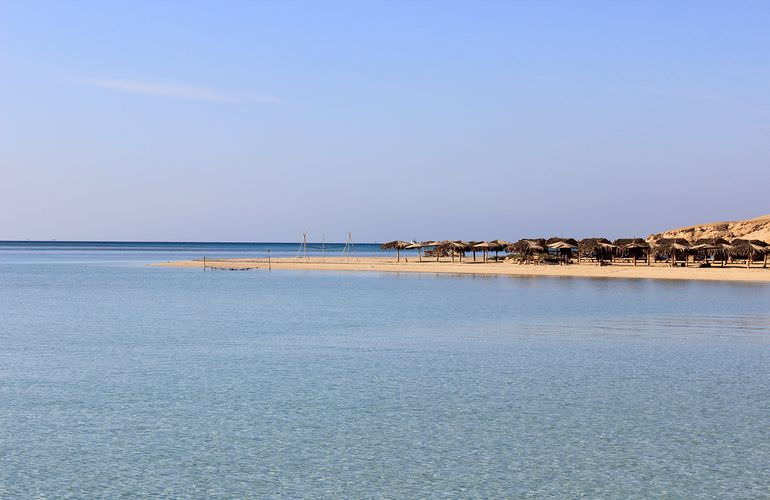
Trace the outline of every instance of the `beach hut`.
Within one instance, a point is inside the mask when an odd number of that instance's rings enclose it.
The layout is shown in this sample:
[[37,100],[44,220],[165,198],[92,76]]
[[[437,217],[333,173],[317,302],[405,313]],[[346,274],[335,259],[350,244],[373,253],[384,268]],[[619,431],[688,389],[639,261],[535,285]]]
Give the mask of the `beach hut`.
[[397,253],[397,262],[400,262],[400,250],[405,249],[412,243],[404,241],[398,240],[394,240],[380,245],[381,250],[391,250],[395,249]]
[[513,253],[519,255],[518,262],[519,264],[533,262],[538,262],[536,258],[547,252],[545,239],[522,239],[510,245],[506,248],[509,253]]
[[637,265],[638,260],[644,259],[648,265],[650,264],[651,252],[651,245],[645,240],[641,238],[622,238],[614,240],[614,244],[618,247],[618,253],[620,257],[628,258],[632,259],[633,265]]
[[750,268],[755,256],[758,255],[763,255],[763,268],[767,268],[768,254],[770,254],[770,245],[763,241],[759,240],[736,239],[731,242],[732,247],[731,252],[733,256],[746,259],[746,267]]
[[595,259],[598,265],[602,265],[607,260],[612,261],[613,256],[617,253],[618,247],[605,238],[586,238],[579,241],[578,246],[579,257],[586,256]]
[[664,238],[657,241],[652,245],[657,258],[658,255],[662,255],[668,259],[672,267],[677,265],[678,257],[684,257],[685,267],[689,261],[690,244],[685,238]]

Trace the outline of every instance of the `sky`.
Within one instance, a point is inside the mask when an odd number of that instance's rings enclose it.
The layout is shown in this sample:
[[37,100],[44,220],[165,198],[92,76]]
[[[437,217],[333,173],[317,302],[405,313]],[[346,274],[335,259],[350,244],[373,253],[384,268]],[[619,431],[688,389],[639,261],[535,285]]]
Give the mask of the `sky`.
[[349,231],[356,241],[549,237],[634,237],[684,225],[770,214],[770,2],[648,1],[306,1],[0,1],[0,240],[296,241],[307,231],[311,240],[344,241]]

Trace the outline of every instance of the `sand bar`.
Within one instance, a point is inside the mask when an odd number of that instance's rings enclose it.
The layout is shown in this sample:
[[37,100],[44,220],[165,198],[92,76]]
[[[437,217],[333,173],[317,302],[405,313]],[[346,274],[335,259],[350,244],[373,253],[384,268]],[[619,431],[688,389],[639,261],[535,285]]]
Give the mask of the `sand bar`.
[[[569,277],[603,278],[731,281],[770,282],[770,268],[762,268],[760,262],[750,269],[743,267],[714,267],[710,268],[680,267],[673,268],[663,264],[634,266],[630,264],[620,263],[604,266],[598,266],[593,263],[582,263],[563,266],[555,265],[520,265],[515,263],[447,262],[405,261],[397,262],[395,258],[385,257],[354,257],[348,258],[320,257],[311,259],[293,258],[272,258],[269,267],[273,270],[353,271],[466,274],[493,275]],[[229,258],[227,259],[207,259],[206,266],[211,269],[232,270],[247,269],[268,270],[267,259]],[[189,260],[152,264],[158,266],[203,268],[203,260]]]

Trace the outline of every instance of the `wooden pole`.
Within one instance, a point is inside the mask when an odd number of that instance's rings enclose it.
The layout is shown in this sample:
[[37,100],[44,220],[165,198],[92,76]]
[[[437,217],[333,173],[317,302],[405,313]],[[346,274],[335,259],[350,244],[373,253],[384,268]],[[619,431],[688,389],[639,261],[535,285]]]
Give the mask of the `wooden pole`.
[[268,271],[271,271],[271,251],[272,250],[268,249]]
[[204,273],[206,269],[206,258],[207,257],[203,256],[203,269]]

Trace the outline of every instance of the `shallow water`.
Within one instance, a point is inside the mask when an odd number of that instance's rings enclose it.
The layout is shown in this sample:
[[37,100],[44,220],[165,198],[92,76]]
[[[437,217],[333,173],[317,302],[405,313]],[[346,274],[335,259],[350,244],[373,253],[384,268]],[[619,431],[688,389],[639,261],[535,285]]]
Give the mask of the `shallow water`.
[[[770,494],[770,284],[556,278],[446,276],[285,271],[219,272],[145,266],[148,262],[197,256],[201,248],[76,248],[20,244],[0,249],[0,497],[68,496],[377,497],[762,497]],[[205,248],[221,256],[232,249]]]

